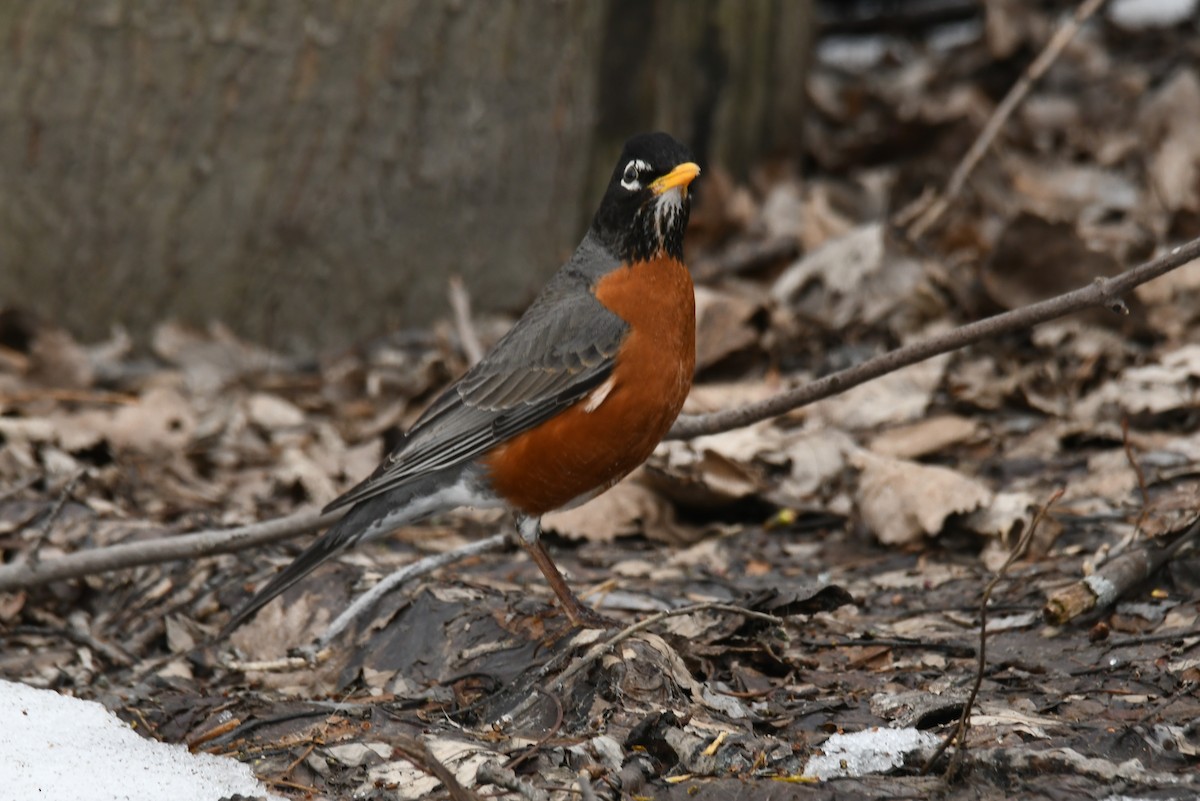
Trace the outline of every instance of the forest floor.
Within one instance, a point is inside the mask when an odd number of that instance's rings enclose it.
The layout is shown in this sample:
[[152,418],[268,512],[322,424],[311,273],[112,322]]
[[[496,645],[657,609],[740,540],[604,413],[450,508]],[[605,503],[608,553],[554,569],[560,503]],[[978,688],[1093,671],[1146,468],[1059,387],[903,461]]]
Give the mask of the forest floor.
[[[470,511],[406,530],[334,560],[222,642],[213,639],[232,611],[309,540],[131,568],[0,592],[0,677],[99,701],[146,736],[244,760],[280,797],[442,798],[1193,798],[1200,792],[1200,559],[1192,545],[1200,512],[1200,262],[1146,283],[1125,298],[1128,315],[1101,308],[944,354],[762,423],[663,444],[647,466],[594,503],[546,518],[548,546],[576,590],[630,629],[572,630],[536,569],[520,550],[486,550],[391,591],[324,649],[307,648],[352,597],[394,569],[505,531],[507,519]],[[1194,26],[1122,29],[1104,11],[1082,27],[1020,104],[954,196],[942,190],[1004,96],[1021,78],[1063,18],[1014,0],[981,17],[895,37],[860,31],[824,37],[811,79],[807,164],[763,164],[747,183],[706,170],[687,248],[698,286],[698,381],[685,415],[740,406],[953,327],[1109,277],[1200,234],[1200,47]],[[436,391],[467,365],[463,338],[494,342],[512,319],[481,314],[312,359],[293,358],[214,326],[202,332],[165,320],[144,350],[118,332],[108,342],[80,343],[54,322],[11,308],[0,312],[0,545],[5,569],[114,545],[313,512],[370,470]],[[1093,609],[1062,604],[1088,575],[1120,596]],[[965,740],[922,767],[956,726],[978,682]],[[934,220],[927,200],[950,198]]]

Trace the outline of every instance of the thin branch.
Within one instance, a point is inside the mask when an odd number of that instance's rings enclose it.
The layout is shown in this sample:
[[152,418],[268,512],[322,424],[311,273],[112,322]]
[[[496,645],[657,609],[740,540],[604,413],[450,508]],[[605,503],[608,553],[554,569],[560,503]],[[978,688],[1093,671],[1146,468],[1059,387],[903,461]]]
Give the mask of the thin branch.
[[1043,608],[1043,617],[1051,624],[1060,625],[1088,612],[1111,605],[1136,586],[1148,578],[1183,549],[1200,539],[1200,520],[1196,520],[1189,528],[1167,545],[1160,544],[1161,538],[1145,542],[1113,559],[1091,575],[1054,593]]
[[714,602],[704,602],[656,614],[636,622],[622,629],[614,635],[595,645],[568,669],[558,676],[553,685],[554,692],[561,691],[568,680],[584,670],[610,650],[616,644],[666,619],[706,611],[722,611],[781,626],[785,622],[783,618],[733,605]]
[[1121,424],[1123,446],[1126,459],[1135,473],[1140,494],[1142,508],[1135,526],[1135,532],[1140,533],[1150,509],[1150,500],[1148,486],[1144,470],[1135,457],[1129,435],[1130,425],[1128,416],[1123,416]]
[[508,534],[499,534],[452,550],[422,558],[391,573],[366,592],[361,595],[331,623],[317,641],[317,649],[324,649],[354,620],[374,605],[381,597],[404,583],[471,556],[502,549],[509,540]]
[[905,346],[761,401],[738,408],[704,415],[688,415],[680,417],[667,435],[668,439],[688,439],[743,427],[840,393],[867,381],[934,356],[1006,334],[1027,329],[1050,320],[1093,307],[1117,307],[1121,297],[1137,286],[1200,258],[1200,237],[1176,247],[1154,259],[1110,278],[1098,279],[1089,285],[1037,303],[974,322]]
[[45,519],[36,526],[37,535],[30,547],[31,560],[36,563],[40,557],[40,549],[50,533],[51,529],[58,518],[80,479],[86,474],[86,470],[82,469],[75,471],[63,487]]
[[988,150],[1003,126],[1035,84],[1056,60],[1081,27],[1103,4],[1105,0],[1084,0],[1076,9],[1072,18],[1059,28],[1036,58],[1028,67],[996,108],[979,134],[952,174],[943,192],[920,216],[909,229],[909,237],[917,240],[938,222],[961,192],[968,178]]
[[453,312],[455,327],[458,334],[463,351],[470,365],[474,365],[481,361],[484,355],[484,351],[476,330],[473,324],[470,299],[461,277],[455,275],[450,278],[448,289],[449,301]]
[[434,756],[422,740],[402,734],[395,734],[391,736],[391,745],[419,768],[431,774],[443,784],[453,801],[481,801],[480,796],[460,783],[452,771]]
[[970,726],[971,714],[980,689],[986,669],[987,623],[987,612],[992,593],[1011,565],[1025,553],[1034,534],[1050,508],[1064,494],[1065,488],[1059,488],[1038,511],[1031,523],[996,574],[985,587],[980,604],[980,627],[976,674],[970,693],[964,704],[963,711],[955,726],[925,763],[921,771],[922,775],[927,774],[935,763],[952,743],[957,742],[956,756],[947,769],[947,777],[955,770],[957,761],[965,751],[966,737]]
[[308,512],[230,529],[216,529],[181,535],[172,535],[80,551],[55,559],[18,562],[0,566],[0,592],[28,588],[56,581],[134,567],[238,551],[318,530],[335,522],[343,514],[339,512],[319,517]]
[[490,784],[516,793],[530,801],[548,801],[549,797],[545,790],[537,787],[528,779],[517,776],[513,770],[492,760],[480,764],[476,777],[477,783],[481,785]]

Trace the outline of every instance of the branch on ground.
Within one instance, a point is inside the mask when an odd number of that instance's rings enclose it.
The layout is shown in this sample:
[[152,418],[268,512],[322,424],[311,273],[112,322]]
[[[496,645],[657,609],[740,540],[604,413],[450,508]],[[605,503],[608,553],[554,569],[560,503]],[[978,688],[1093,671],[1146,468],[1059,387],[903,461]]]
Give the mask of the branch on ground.
[[1043,618],[1053,625],[1062,625],[1083,614],[1111,605],[1153,574],[1162,566],[1185,548],[1196,543],[1200,537],[1200,519],[1171,542],[1164,544],[1158,539],[1144,542],[1109,562],[1091,575],[1054,593],[1043,608]]
[[[1085,287],[1031,305],[978,321],[900,348],[754,404],[711,414],[682,416],[668,434],[668,439],[686,439],[732,430],[774,417],[839,393],[909,365],[992,338],[1018,331],[1092,307],[1124,308],[1122,297],[1134,288],[1200,258],[1200,237],[1109,279],[1099,279]],[[305,513],[232,529],[217,529],[92,549],[49,560],[29,559],[0,567],[0,592],[24,589],[52,582],[156,563],[234,552],[319,530],[336,521],[341,513],[321,517]]]

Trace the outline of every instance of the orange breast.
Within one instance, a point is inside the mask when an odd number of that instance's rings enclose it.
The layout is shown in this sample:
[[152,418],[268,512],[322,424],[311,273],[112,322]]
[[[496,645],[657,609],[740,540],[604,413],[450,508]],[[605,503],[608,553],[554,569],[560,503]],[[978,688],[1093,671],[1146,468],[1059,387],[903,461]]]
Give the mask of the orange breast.
[[647,458],[676,419],[690,390],[695,364],[695,303],[692,283],[686,267],[677,260],[664,258],[621,268],[599,280],[595,289],[596,298],[630,325],[609,380],[582,401],[538,427],[514,438],[484,457],[494,489],[511,504],[530,515],[539,515],[608,489]]

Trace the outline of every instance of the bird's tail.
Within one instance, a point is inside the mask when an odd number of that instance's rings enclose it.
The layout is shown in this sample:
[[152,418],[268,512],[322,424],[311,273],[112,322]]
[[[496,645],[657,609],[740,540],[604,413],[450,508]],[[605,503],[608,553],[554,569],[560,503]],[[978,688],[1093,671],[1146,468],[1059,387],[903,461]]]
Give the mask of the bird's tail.
[[458,505],[441,502],[448,476],[436,474],[408,484],[392,488],[386,493],[359,502],[340,520],[314,541],[292,562],[266,584],[242,607],[236,611],[217,637],[220,641],[272,600],[300,581],[319,566],[342,550],[366,539],[384,535],[395,529]]

